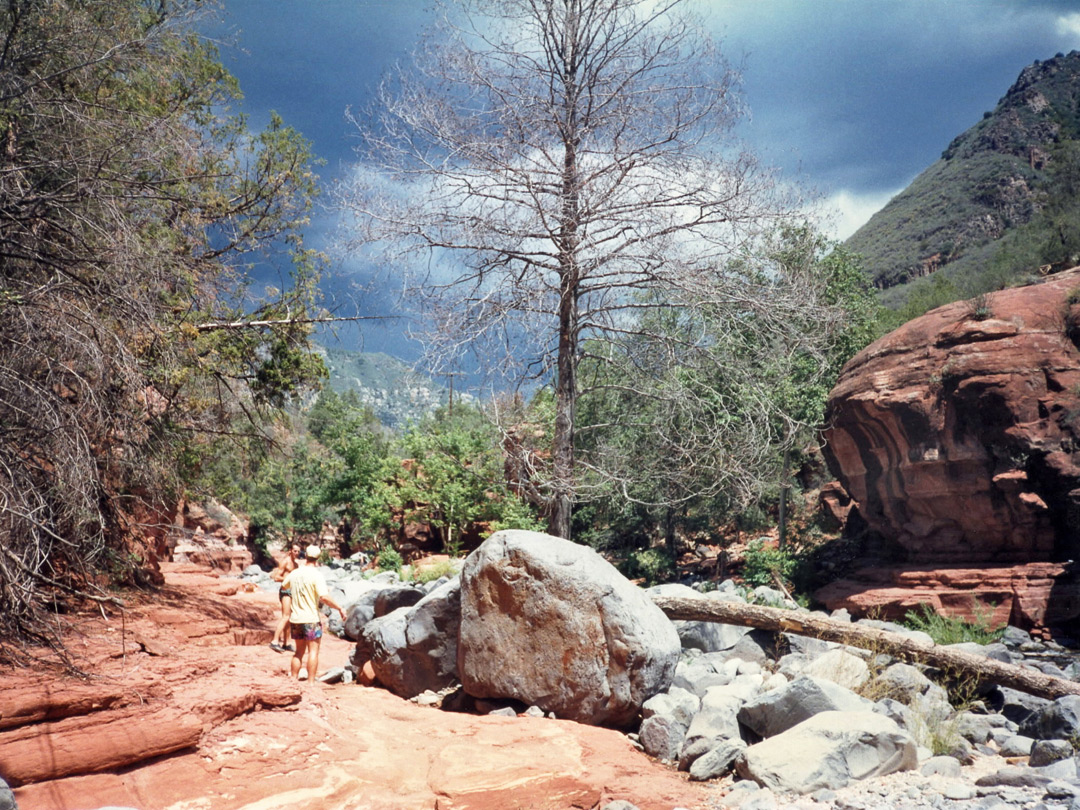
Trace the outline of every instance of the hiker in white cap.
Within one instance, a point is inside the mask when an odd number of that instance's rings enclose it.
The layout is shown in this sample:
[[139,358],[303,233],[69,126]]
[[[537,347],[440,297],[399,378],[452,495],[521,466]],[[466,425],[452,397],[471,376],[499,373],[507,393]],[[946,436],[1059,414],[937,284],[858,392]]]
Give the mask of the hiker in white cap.
[[321,603],[337,610],[344,622],[346,615],[344,611],[329,594],[325,581],[315,564],[322,550],[314,544],[306,548],[304,563],[287,575],[281,586],[291,591],[290,633],[296,647],[290,662],[290,676],[298,679],[306,653],[308,678],[313,681],[317,678],[322,624]]

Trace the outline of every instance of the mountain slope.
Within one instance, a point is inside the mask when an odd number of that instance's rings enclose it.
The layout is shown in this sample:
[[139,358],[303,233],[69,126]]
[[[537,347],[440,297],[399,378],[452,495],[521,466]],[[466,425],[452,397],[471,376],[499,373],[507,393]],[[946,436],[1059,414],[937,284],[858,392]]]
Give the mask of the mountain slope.
[[417,421],[449,400],[449,390],[429,378],[414,371],[403,361],[383,353],[369,353],[337,349],[324,349],[324,359],[330,373],[327,385],[339,394],[354,389],[363,404],[368,405],[383,424],[392,427],[401,426],[410,421]]
[[928,283],[919,280],[935,274],[946,279],[958,299],[1015,283],[1037,272],[1041,265],[1076,262],[1080,249],[1072,223],[1080,205],[1080,52],[1076,51],[1025,68],[994,110],[948,145],[942,155],[847,241],[846,246],[865,257],[865,266],[887,304],[898,305],[912,292],[904,287]]

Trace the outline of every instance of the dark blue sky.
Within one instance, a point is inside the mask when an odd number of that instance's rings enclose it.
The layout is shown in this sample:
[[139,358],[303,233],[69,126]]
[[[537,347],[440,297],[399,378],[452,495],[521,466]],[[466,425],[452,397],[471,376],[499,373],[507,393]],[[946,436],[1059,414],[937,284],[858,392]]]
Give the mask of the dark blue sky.
[[[752,115],[738,133],[763,160],[818,192],[836,214],[832,233],[844,238],[937,158],[952,139],[990,111],[1028,63],[1080,48],[1080,0],[702,0],[698,5],[730,61],[743,66],[743,95]],[[396,60],[404,60],[430,16],[427,0],[224,0],[223,21],[214,31],[222,38],[222,58],[240,81],[252,126],[261,127],[274,109],[313,142],[315,152],[328,163],[320,172],[327,184],[346,174],[355,161],[346,107],[363,108],[384,71]],[[411,360],[416,354],[401,343],[401,323],[385,330],[364,326],[363,349],[388,351]],[[314,222],[307,237],[314,246],[328,248],[332,245],[333,217],[324,214]],[[367,298],[368,308],[387,309],[390,297]],[[356,330],[343,330],[342,342],[350,348],[357,343]],[[342,260],[336,271],[347,277],[350,264]]]

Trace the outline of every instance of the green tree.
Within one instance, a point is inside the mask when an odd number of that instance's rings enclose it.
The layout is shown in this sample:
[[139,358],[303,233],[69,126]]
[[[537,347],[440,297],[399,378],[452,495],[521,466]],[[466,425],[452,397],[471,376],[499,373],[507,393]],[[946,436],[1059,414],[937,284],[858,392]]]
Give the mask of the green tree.
[[[191,24],[202,6],[195,0],[12,0],[0,7],[0,321],[0,620],[6,633],[40,634],[43,624],[34,620],[42,589],[89,587],[95,570],[111,560],[136,560],[126,547],[140,518],[154,519],[183,488],[177,468],[198,476],[211,443],[263,422],[268,411],[322,372],[321,362],[307,354],[310,315],[316,313],[318,260],[299,240],[315,187],[307,143],[275,117],[266,131],[251,137],[242,119],[226,113],[238,90],[210,44],[197,37]],[[250,296],[245,268],[262,246],[292,253],[289,287],[260,299]]]
[[434,417],[408,429],[401,440],[402,453],[410,462],[408,472],[402,477],[398,494],[402,504],[407,505],[412,519],[427,522],[440,531],[444,548],[453,555],[459,551],[463,535],[480,524],[488,524],[491,531],[503,528],[538,528],[534,514],[504,483],[504,464],[495,429],[478,409],[458,405],[452,417],[448,411],[439,410]]

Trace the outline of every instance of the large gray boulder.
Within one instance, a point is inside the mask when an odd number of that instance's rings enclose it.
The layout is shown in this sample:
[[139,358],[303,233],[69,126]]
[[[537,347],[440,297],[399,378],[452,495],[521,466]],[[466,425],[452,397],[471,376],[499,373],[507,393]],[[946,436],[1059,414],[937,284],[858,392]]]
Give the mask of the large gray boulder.
[[389,690],[402,697],[411,698],[427,690],[436,691],[457,682],[457,644],[461,612],[460,583],[454,578],[410,607],[401,607],[389,614],[372,620],[364,627],[359,645],[365,646],[370,652],[372,666],[379,681]]
[[565,718],[596,725],[628,726],[635,721],[643,703],[670,685],[681,648],[675,627],[651,600],[592,549],[541,533],[512,530],[497,532],[466,558],[461,574],[461,626],[457,667],[466,693],[479,698],[514,698]]
[[783,733],[749,747],[737,764],[738,774],[772,790],[806,794],[823,788],[837,789],[855,781],[915,768],[918,761],[915,741],[889,718],[870,712],[836,712],[828,711],[816,715]]
[[738,713],[738,720],[762,738],[767,738],[779,734],[822,712],[873,712],[873,703],[828,680],[806,676],[802,676],[784,686],[762,694],[747,702]]

